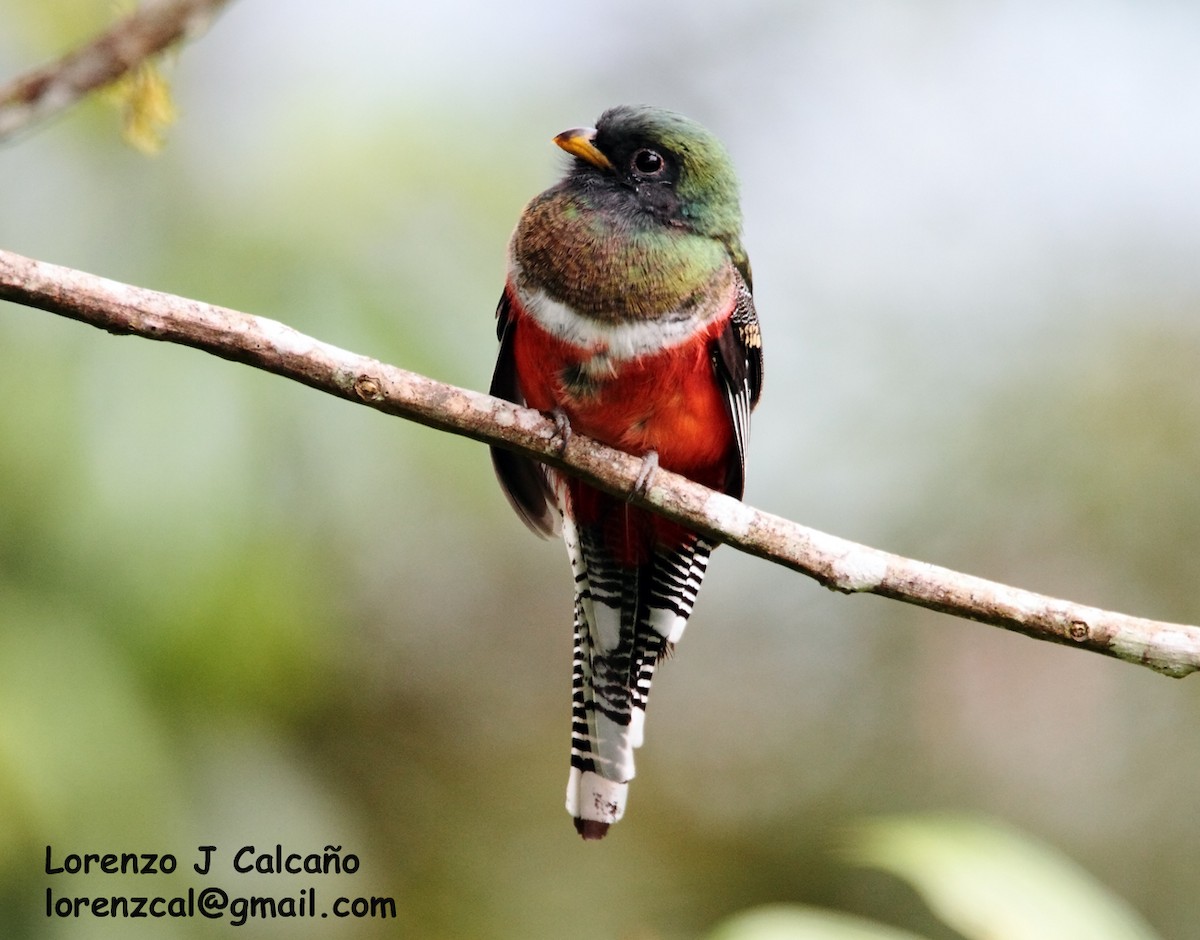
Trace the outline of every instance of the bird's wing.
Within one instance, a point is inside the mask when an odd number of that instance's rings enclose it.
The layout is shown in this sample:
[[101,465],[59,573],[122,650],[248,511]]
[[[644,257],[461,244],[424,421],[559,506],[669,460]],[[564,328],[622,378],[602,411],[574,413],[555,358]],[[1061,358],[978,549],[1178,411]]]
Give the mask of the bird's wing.
[[750,427],[750,416],[760,397],[763,373],[761,333],[751,291],[744,279],[739,278],[738,292],[734,310],[724,330],[710,346],[710,356],[715,375],[724,392],[735,435],[737,451],[727,470],[726,492],[738,498],[743,495],[745,459]]
[[[557,531],[558,514],[545,468],[538,462],[504,449],[493,446],[490,451],[496,475],[511,506],[530,529],[541,536],[551,536]],[[507,289],[500,299],[497,309],[497,334],[500,341],[500,348],[490,388],[490,395],[521,405],[526,405],[517,377],[513,352],[516,322],[510,313],[510,302]]]

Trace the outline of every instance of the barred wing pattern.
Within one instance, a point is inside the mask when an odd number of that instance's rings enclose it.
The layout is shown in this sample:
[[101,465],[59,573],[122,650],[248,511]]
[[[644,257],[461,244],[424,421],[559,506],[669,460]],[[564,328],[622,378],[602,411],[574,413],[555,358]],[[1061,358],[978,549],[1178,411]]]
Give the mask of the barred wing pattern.
[[[679,547],[656,549],[646,561],[633,567],[617,562],[603,543],[603,534],[597,526],[577,526],[569,509],[570,486],[556,473],[555,492],[563,511],[562,529],[575,580],[571,767],[565,805],[574,818],[577,831],[586,838],[598,839],[623,815],[629,781],[635,774],[633,750],[642,743],[646,707],[655,667],[681,637],[703,579],[713,545],[690,532]],[[626,508],[633,515],[642,511]]]

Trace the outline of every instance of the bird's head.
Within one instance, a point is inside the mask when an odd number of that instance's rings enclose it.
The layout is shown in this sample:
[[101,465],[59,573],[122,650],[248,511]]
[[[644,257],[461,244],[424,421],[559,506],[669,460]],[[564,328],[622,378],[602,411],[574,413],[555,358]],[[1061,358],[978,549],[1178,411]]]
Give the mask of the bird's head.
[[729,155],[718,139],[701,125],[675,112],[646,106],[619,106],[603,112],[595,128],[577,128],[559,133],[554,142],[576,158],[569,175],[577,184],[601,191],[623,202],[630,212],[643,213],[661,223],[723,241],[740,252],[738,241],[741,225],[738,186]]

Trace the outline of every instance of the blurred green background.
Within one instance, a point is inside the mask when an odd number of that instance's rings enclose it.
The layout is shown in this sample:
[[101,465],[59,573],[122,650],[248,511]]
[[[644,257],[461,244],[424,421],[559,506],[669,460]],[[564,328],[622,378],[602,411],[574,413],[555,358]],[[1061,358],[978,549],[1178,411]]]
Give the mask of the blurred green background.
[[[660,675],[627,817],[602,845],[580,843],[562,807],[568,745],[571,580],[562,546],[530,537],[496,489],[485,449],[193,351],[110,335],[30,309],[0,303],[0,932],[5,938],[198,937],[227,928],[204,921],[115,922],[44,917],[44,850],[174,852],[185,869],[199,844],[356,852],[361,872],[317,881],[319,892],[395,896],[399,922],[257,922],[251,936],[691,938],[760,903],[797,902],[849,911],[941,940],[955,939],[902,883],[848,864],[835,850],[844,827],[878,812],[950,811],[998,819],[1073,858],[1167,938],[1196,936],[1200,912],[1200,679],[1172,681],[1134,667],[873,598],[836,596],[791,573],[725,549],[717,552],[684,644]],[[322,6],[238,0],[170,69],[180,120],[157,159],[124,146],[113,107],[93,100],[0,149],[0,247],[49,261],[275,318],[322,339],[465,387],[488,387],[506,238],[524,202],[555,179],[563,162],[549,138],[618,102],[656,102],[698,118],[725,139],[739,168],[767,360],[765,398],[755,417],[747,501],[858,541],[1051,594],[1164,620],[1199,622],[1200,486],[1200,122],[1200,7],[1166,0],[983,4],[841,2],[424,4],[361,0]],[[0,77],[12,77],[63,52],[110,20],[113,5],[92,0],[0,0]],[[58,878],[61,893],[173,891],[200,878]],[[281,895],[314,879],[224,876],[221,887]]]

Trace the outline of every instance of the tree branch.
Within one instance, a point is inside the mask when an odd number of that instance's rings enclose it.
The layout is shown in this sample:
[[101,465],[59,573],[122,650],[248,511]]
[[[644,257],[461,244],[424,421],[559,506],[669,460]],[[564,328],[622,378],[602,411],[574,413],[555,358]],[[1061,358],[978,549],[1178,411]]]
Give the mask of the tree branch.
[[[324,343],[273,320],[112,281],[0,250],[0,298],[42,309],[119,334],[129,334],[186,345],[306,384],[318,390],[442,430],[511,449],[573,474],[609,492],[628,495],[634,491],[642,461],[577,434],[563,447],[553,422],[537,412],[469,390],[457,388]],[[1200,668],[1200,628],[1139,618],[1055,599],[856,544],[761,511],[667,471],[659,471],[646,495],[628,496],[632,504],[648,508],[716,540],[806,574],[828,588],[847,593],[868,592],[1022,633],[1033,638],[1088,649],[1180,678]]]
[[91,91],[109,84],[148,58],[180,40],[193,38],[204,31],[211,20],[229,0],[148,0],[142,7],[119,21],[103,34],[52,63],[34,70],[0,87],[0,143],[35,122],[67,108]]

